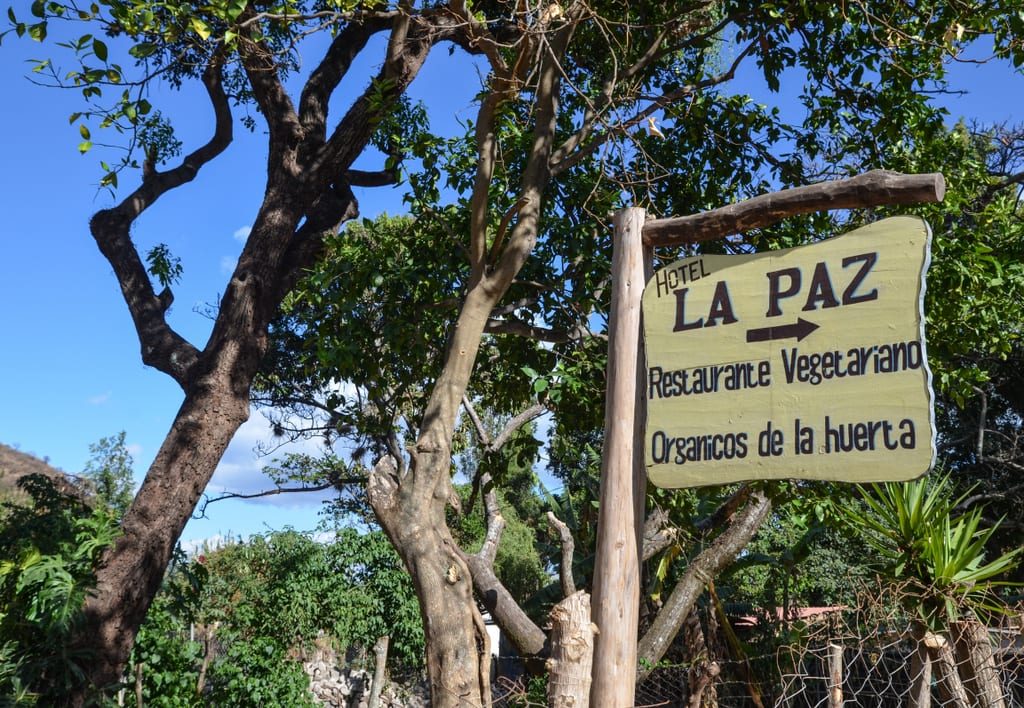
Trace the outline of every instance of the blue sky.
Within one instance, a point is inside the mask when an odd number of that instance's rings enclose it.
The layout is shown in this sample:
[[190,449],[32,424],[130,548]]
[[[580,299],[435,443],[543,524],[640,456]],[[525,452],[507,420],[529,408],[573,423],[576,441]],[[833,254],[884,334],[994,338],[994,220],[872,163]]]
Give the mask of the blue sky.
[[[115,152],[78,154],[79,128],[68,123],[68,115],[81,109],[79,92],[43,88],[28,81],[32,65],[25,60],[40,56],[48,48],[11,36],[0,47],[0,83],[8,108],[0,114],[3,143],[9,167],[3,198],[4,224],[0,265],[0,376],[3,406],[0,410],[0,442],[37,456],[70,473],[80,472],[89,458],[89,445],[125,429],[139,480],[154,457],[183,398],[179,388],[168,376],[141,364],[137,337],[109,264],[102,258],[86,227],[91,214],[114,203],[109,193],[98,188],[100,158],[112,163]],[[265,155],[265,135],[238,127],[227,155],[206,167],[192,184],[163,198],[140,219],[133,233],[141,251],[166,242],[184,266],[184,279],[176,286],[171,325],[202,348],[212,323],[194,309],[216,301],[234,265],[261,199],[265,172],[255,155]],[[258,502],[224,501],[209,506],[207,519],[191,521],[182,541],[253,533],[290,526],[305,530],[316,527],[320,496],[287,494]],[[235,438],[207,491],[252,492],[272,486],[258,471],[268,460],[253,453],[255,445],[270,438],[263,417],[256,412]],[[424,100],[443,91],[447,106],[431,119],[449,127],[474,115],[472,99],[479,83],[464,69],[456,82],[452,73],[458,59],[441,49],[414,85],[413,96]],[[203,94],[192,90],[182,95],[164,94],[150,99],[156,107],[166,106],[188,151],[208,137],[210,115]],[[392,188],[356,190],[363,216],[402,212],[401,190]],[[124,176],[121,197],[137,183],[131,174]],[[356,71],[360,91],[369,73]],[[367,162],[368,170],[383,166]]]
[[[0,130],[8,170],[3,189],[4,226],[0,243],[0,378],[3,404],[0,408],[0,441],[41,457],[67,472],[79,472],[89,457],[88,445],[125,429],[140,478],[155,454],[183,398],[171,379],[141,363],[137,338],[111,269],[99,253],[86,228],[90,215],[113,202],[109,194],[98,189],[100,152],[78,155],[78,128],[68,124],[68,116],[80,108],[79,93],[34,87],[26,78],[31,68],[25,61],[51,48],[8,36],[0,47],[0,87],[6,99]],[[166,242],[186,270],[170,317],[174,327],[201,347],[211,324],[193,309],[217,300],[260,202],[264,172],[252,156],[265,154],[265,138],[259,130],[253,135],[239,127],[228,155],[205,169],[194,183],[158,202],[139,222],[134,233],[141,250]],[[231,534],[238,536],[287,526],[311,530],[317,523],[318,500],[300,494],[253,502],[222,502],[209,506],[207,519],[191,521],[182,539],[187,542]],[[1003,67],[964,64],[954,67],[954,86],[970,92],[949,100],[952,121],[965,114],[987,121],[1024,121],[1024,78]],[[442,106],[431,118],[444,123],[472,118],[476,80],[441,48],[414,85],[413,96]],[[254,445],[268,436],[258,412],[233,441],[215,476],[211,490],[253,491],[270,485],[257,471],[265,461],[253,454]],[[207,137],[209,114],[200,94],[190,92],[170,97],[175,122],[188,150]],[[393,188],[359,192],[363,215],[402,212],[401,193]],[[135,184],[131,175],[124,175],[122,195]],[[159,108],[166,95],[152,100]]]

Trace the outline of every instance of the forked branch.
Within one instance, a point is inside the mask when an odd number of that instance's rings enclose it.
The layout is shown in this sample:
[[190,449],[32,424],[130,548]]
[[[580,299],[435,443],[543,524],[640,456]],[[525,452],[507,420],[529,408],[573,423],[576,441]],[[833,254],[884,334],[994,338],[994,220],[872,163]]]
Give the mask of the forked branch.
[[151,163],[146,164],[141,185],[115,207],[97,212],[90,222],[90,230],[100,250],[111,265],[117,278],[140,340],[143,362],[169,375],[184,388],[193,364],[198,358],[198,349],[182,337],[168,325],[164,315],[174,298],[168,287],[158,296],[154,290],[145,266],[131,237],[131,228],[136,219],[164,194],[194,179],[203,167],[222,153],[232,141],[232,118],[228,99],[224,91],[222,71],[223,57],[218,53],[213,56],[201,77],[214,112],[214,133],[208,142],[186,156],[178,166],[165,171],[156,171]]

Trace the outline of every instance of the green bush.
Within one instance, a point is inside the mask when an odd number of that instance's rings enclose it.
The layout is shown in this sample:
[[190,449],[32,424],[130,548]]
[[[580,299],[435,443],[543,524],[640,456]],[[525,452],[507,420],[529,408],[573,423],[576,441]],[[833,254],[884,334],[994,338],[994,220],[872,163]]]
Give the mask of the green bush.
[[[166,586],[151,607],[137,637],[130,664],[129,680],[138,675],[144,706],[156,708],[189,708],[207,705],[198,694],[199,672],[203,657],[201,644],[187,639],[191,618],[175,612],[176,599]],[[136,706],[134,691],[128,689],[129,698],[125,705]]]
[[5,502],[0,520],[0,627],[0,695],[13,697],[14,705],[57,704],[80,679],[89,656],[74,648],[72,640],[84,617],[82,609],[87,594],[95,585],[94,571],[103,551],[114,542],[118,531],[113,516],[107,509],[91,509],[78,497],[60,490],[51,478],[37,474],[24,477],[17,483],[32,500],[27,503]]
[[269,637],[257,637],[250,640],[234,637],[226,656],[214,663],[210,671],[209,692],[205,697],[209,705],[237,707],[252,706],[263,706],[269,708],[315,708],[316,704],[309,690],[309,678],[299,663],[288,658],[286,649],[277,639]]

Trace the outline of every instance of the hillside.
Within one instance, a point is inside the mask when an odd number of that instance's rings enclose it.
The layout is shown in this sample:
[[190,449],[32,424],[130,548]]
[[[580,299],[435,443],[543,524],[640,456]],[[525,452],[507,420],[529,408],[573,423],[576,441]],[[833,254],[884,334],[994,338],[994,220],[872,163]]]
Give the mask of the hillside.
[[60,480],[60,488],[70,491],[73,487],[69,475],[34,456],[0,443],[0,497],[7,497],[17,489],[17,480],[26,475],[36,473],[42,474]]

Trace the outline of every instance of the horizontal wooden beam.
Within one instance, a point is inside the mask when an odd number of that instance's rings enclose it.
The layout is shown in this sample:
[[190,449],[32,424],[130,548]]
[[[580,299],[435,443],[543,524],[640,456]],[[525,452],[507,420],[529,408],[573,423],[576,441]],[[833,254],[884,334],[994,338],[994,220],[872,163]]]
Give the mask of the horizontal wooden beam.
[[941,173],[917,174],[911,175],[882,170],[873,170],[855,177],[794,188],[759,196],[710,211],[688,216],[646,221],[642,230],[643,243],[648,247],[673,246],[716,239],[771,225],[791,216],[815,211],[864,208],[891,205],[941,202],[945,193],[945,180]]

